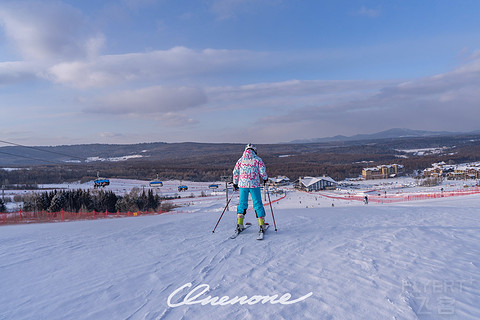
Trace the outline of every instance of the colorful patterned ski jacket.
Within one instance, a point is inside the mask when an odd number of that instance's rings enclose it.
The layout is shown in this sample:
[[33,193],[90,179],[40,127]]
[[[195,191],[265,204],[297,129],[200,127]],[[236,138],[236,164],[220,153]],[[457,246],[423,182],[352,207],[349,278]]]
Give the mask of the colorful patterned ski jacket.
[[250,149],[244,151],[243,155],[237,162],[233,171],[233,183],[237,185],[242,188],[259,188],[262,184],[260,179],[267,180],[268,178],[265,165],[262,159],[256,155],[254,151]]

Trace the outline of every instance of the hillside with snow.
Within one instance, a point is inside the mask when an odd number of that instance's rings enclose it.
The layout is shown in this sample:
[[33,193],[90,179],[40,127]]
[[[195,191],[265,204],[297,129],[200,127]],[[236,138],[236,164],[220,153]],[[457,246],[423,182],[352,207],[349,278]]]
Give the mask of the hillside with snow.
[[[257,241],[254,213],[250,210],[245,219],[255,224],[235,239],[229,239],[235,224],[235,199],[213,234],[212,230],[225,205],[225,195],[179,199],[182,206],[172,213],[137,217],[56,223],[0,226],[0,319],[328,319],[480,319],[480,194],[389,203],[371,202],[367,205],[353,198],[331,197],[332,193],[309,194],[288,188],[285,197],[273,205],[278,232],[274,231],[270,208],[266,207],[268,221],[272,226],[267,232],[263,241]],[[392,193],[399,192],[399,183],[385,182],[382,189]],[[404,185],[405,189],[418,194],[425,191]],[[361,186],[359,194],[379,187]],[[271,194],[273,200],[282,196]]]

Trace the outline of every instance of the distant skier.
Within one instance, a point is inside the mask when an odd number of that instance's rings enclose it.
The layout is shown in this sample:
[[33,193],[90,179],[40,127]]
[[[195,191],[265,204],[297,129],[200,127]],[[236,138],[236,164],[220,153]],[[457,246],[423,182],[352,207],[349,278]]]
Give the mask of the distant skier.
[[262,201],[260,188],[262,181],[264,186],[268,179],[265,165],[262,159],[257,156],[257,149],[253,144],[249,143],[246,146],[242,157],[237,162],[233,171],[233,185],[235,190],[239,190],[239,204],[237,208],[237,228],[240,232],[245,228],[243,223],[246,212],[248,208],[248,196],[251,195],[253,204],[258,220],[261,233],[265,230],[265,212]]
[[368,204],[368,196],[365,196],[364,199],[364,204]]

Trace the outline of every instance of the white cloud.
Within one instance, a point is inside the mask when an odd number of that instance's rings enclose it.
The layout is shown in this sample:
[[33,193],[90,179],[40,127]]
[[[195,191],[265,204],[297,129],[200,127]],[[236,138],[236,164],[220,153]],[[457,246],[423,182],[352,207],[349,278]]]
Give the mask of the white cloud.
[[121,2],[125,3],[126,6],[130,8],[135,9],[146,6],[150,6],[160,1],[158,0],[124,0]]
[[43,71],[43,67],[36,63],[18,61],[12,62],[0,62],[0,85],[9,85],[38,78]]
[[43,1],[17,1],[0,4],[0,20],[7,36],[25,59],[41,61],[48,60],[67,60],[78,59],[96,55],[103,45],[104,40],[103,35],[92,30],[91,25],[79,10],[61,2]]
[[476,84],[480,82],[479,57],[473,55],[467,63],[449,72],[426,78],[415,79],[410,81],[382,80],[347,80],[341,81],[319,80],[292,80],[280,82],[260,83],[237,86],[205,87],[175,87],[155,86],[142,89],[114,93],[96,100],[95,108],[86,109],[87,112],[100,112],[106,114],[155,115],[151,118],[168,123],[177,123],[182,126],[196,123],[196,120],[187,115],[201,107],[201,111],[219,118],[218,111],[233,110],[238,113],[251,110],[253,115],[250,119],[256,126],[260,125],[267,131],[275,132],[275,128],[286,125],[293,130],[301,131],[302,126],[307,131],[313,133],[319,127],[330,130],[337,129],[336,133],[367,132],[374,126],[380,125],[384,129],[397,126],[438,129],[447,124],[454,118],[473,126],[475,117],[465,116],[465,114],[480,116],[477,106],[480,96]]
[[217,17],[217,19],[222,20],[228,19],[236,17],[238,13],[242,13],[256,10],[262,5],[273,5],[277,4],[280,0],[211,0],[210,9]]
[[202,75],[213,74],[219,72],[226,72],[230,70],[239,70],[258,65],[266,54],[240,50],[224,50],[206,49],[197,51],[184,47],[175,47],[168,50],[160,50],[144,53],[137,53],[114,55],[106,55],[82,61],[65,62],[54,65],[48,70],[49,78],[56,82],[66,85],[79,88],[99,87],[135,80],[150,81],[154,80],[158,81]]
[[107,138],[111,139],[114,138],[116,139],[121,138],[125,138],[125,135],[121,133],[109,132],[102,132],[97,135],[102,138]]
[[375,81],[353,80],[288,80],[290,81],[252,84],[235,87],[231,86],[227,87],[214,87],[206,89],[207,94],[215,101],[231,101],[246,100],[263,99],[277,97],[284,99],[291,96],[294,99],[299,99],[299,97],[310,97],[329,96],[333,96],[337,97],[337,94],[342,94],[375,90],[382,86],[394,83],[391,81]]
[[255,0],[214,0],[211,5],[211,10],[217,17],[217,18],[221,20],[230,18],[235,16],[235,12],[237,11],[240,6],[250,3],[255,3]]
[[325,104],[320,95],[315,98],[319,102],[312,100],[307,104],[281,112],[273,113],[258,120],[256,126],[260,124],[266,131],[271,130],[275,132],[276,128],[285,126],[299,132],[302,127],[304,133],[309,133],[311,137],[318,137],[340,133],[345,134],[363,132],[371,132],[372,128],[377,131],[394,127],[401,127],[420,128],[430,130],[456,130],[465,131],[478,129],[480,92],[477,87],[480,80],[479,58],[474,55],[469,63],[446,73],[433,76],[385,86],[378,86],[375,90],[359,91],[359,95],[352,99],[343,99]]
[[207,102],[207,97],[201,88],[189,87],[172,87],[154,86],[140,89],[118,92],[99,98],[94,102],[90,103],[91,107],[86,108],[83,112],[90,113],[98,113],[118,115],[122,114],[149,117],[153,114],[160,115],[163,117],[169,113],[181,111],[190,108],[199,106]]
[[160,114],[156,116],[155,120],[162,121],[166,126],[173,127],[182,127],[194,125],[199,123],[198,121],[185,115],[186,114],[181,114],[174,112],[168,112],[166,113]]
[[375,18],[379,16],[381,12],[379,9],[366,8],[365,6],[362,6],[360,10],[357,11],[357,15],[365,16],[371,18]]

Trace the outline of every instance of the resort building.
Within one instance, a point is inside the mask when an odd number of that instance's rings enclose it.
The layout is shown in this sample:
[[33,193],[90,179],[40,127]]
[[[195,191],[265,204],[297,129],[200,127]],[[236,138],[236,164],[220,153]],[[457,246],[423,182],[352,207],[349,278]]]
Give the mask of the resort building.
[[327,176],[322,176],[324,177],[304,177],[299,179],[298,183],[298,187],[303,190],[309,191],[328,190],[336,189],[336,188],[338,184],[336,181],[331,178]]
[[391,164],[389,165],[382,165],[375,167],[368,168],[364,168],[362,172],[362,175],[365,180],[378,179],[382,179],[393,178],[404,174],[404,166],[399,164]]

